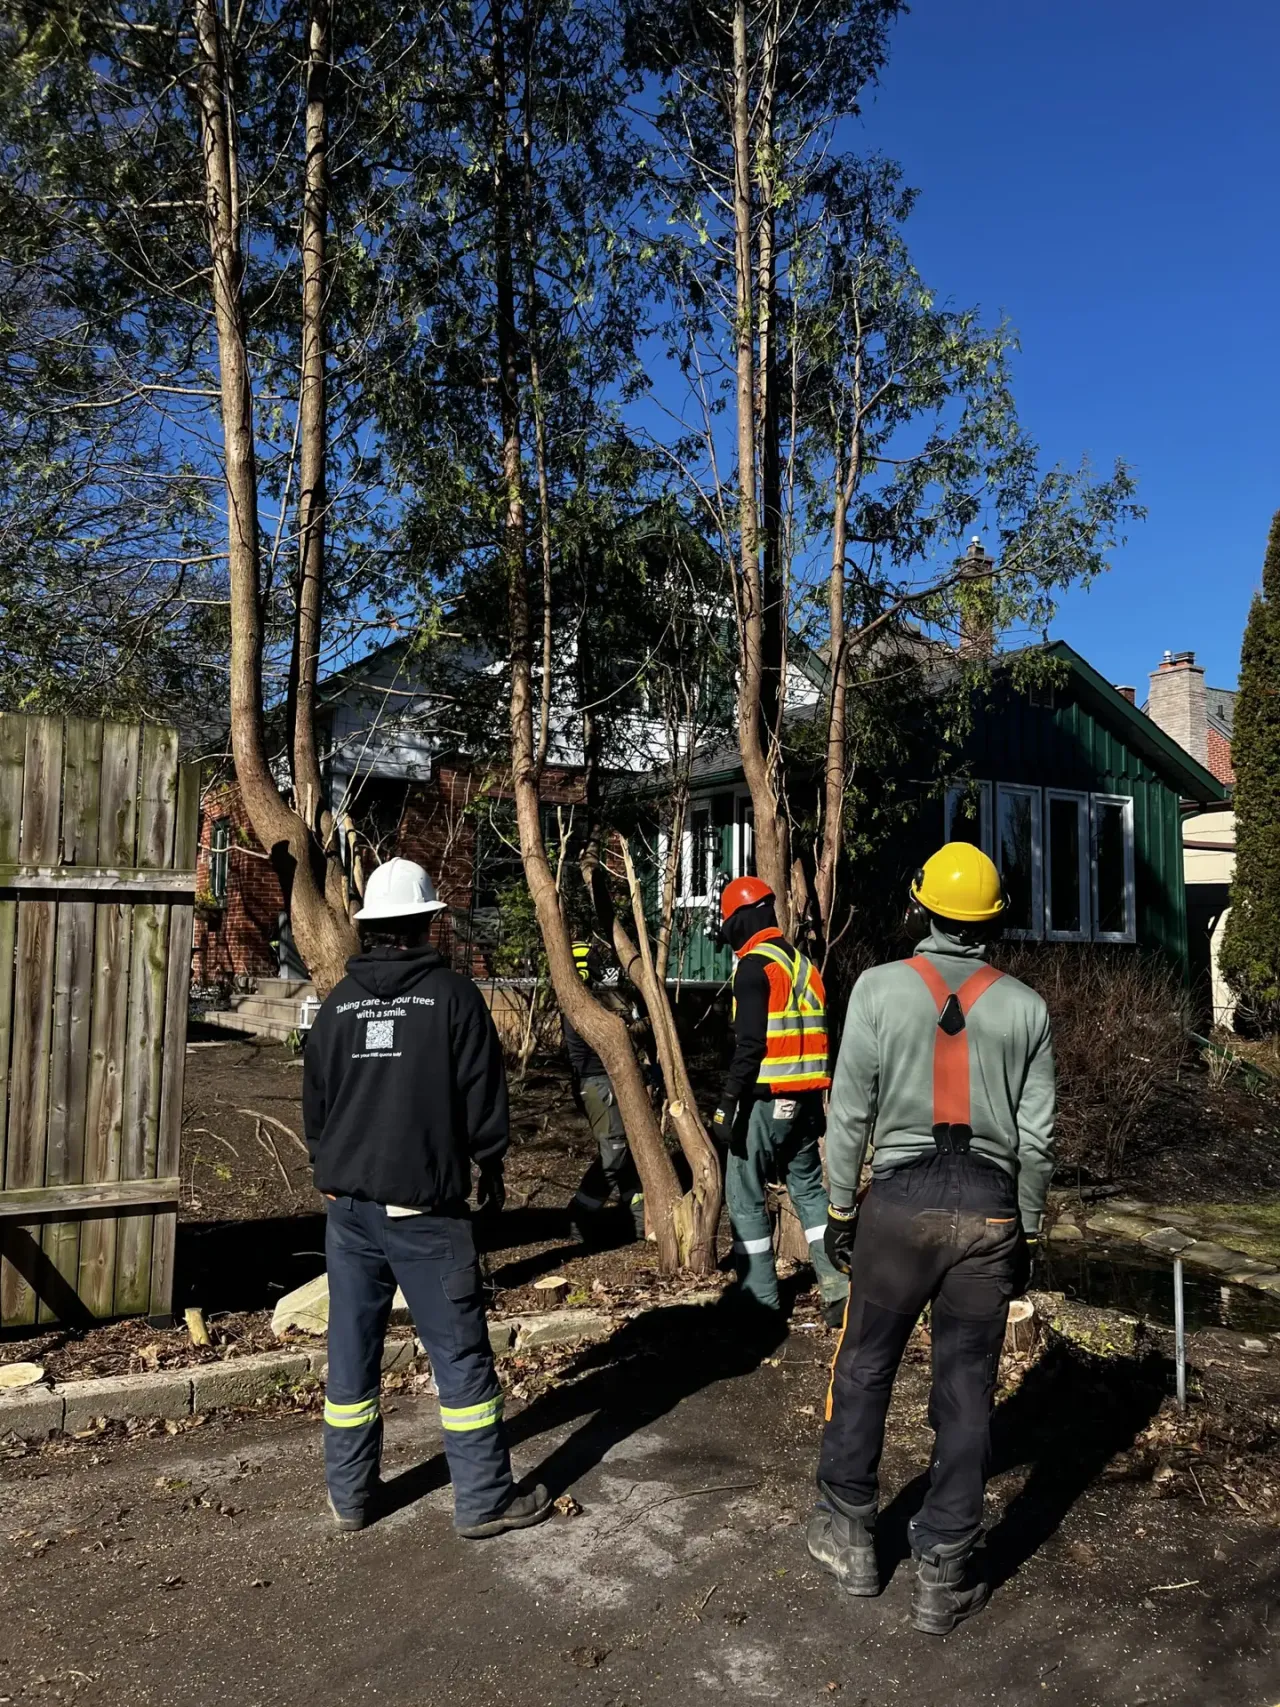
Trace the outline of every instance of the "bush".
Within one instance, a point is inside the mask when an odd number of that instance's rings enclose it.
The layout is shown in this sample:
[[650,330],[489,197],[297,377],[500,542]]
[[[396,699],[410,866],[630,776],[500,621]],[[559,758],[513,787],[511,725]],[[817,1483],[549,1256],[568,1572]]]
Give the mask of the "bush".
[[1126,1144],[1150,1110],[1163,1085],[1176,1076],[1189,1051],[1187,997],[1179,979],[1164,960],[1128,949],[1008,942],[992,955],[993,961],[1043,995],[1051,1014],[1058,1082],[1058,1165],[1078,1168],[1097,1178],[1111,1178],[1122,1164]]

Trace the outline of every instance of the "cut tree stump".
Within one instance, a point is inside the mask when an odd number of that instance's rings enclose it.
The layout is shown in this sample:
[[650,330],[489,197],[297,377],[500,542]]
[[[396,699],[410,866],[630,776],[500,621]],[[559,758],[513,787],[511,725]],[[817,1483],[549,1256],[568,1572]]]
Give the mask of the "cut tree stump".
[[1010,1306],[1004,1341],[1004,1350],[1011,1354],[1025,1353],[1033,1349],[1037,1337],[1038,1327],[1035,1306],[1028,1298],[1014,1299]]

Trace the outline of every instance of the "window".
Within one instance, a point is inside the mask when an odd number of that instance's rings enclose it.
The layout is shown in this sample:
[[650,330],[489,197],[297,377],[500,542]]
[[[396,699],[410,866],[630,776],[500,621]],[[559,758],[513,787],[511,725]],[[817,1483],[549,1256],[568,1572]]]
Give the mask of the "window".
[[1136,939],[1133,826],[1133,803],[1131,798],[1094,795],[1092,799],[1092,843],[1094,934],[1098,940],[1133,943]]
[[710,807],[692,809],[683,835],[676,890],[678,898],[687,904],[704,904],[714,887],[718,838],[714,829]]
[[222,903],[227,899],[229,871],[230,819],[223,817],[214,821],[211,827],[209,854],[209,888],[214,898]]
[[1042,931],[1041,797],[1039,789],[999,785],[997,791],[997,847],[996,862],[1007,890],[1006,933],[1014,936],[1039,937]]
[[945,813],[945,840],[972,843],[990,855],[992,851],[992,785],[988,782],[960,782],[947,789]]
[[1090,874],[1089,795],[1059,790],[1045,790],[1045,935],[1052,940],[1087,940],[1090,935]]
[[757,875],[754,844],[754,809],[750,798],[738,798],[736,814],[734,854],[732,876]]
[[991,855],[1000,871],[1009,898],[1005,929],[1010,936],[1065,941],[1137,942],[1133,801],[1129,797],[987,782],[958,782],[947,789],[945,809],[946,839],[973,842]]

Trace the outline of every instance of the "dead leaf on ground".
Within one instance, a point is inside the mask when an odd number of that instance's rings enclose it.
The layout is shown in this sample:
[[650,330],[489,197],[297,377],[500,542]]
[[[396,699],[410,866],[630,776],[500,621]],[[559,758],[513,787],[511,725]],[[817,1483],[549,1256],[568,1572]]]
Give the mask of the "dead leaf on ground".
[[568,1656],[576,1666],[588,1669],[593,1669],[599,1666],[608,1655],[609,1649],[582,1646],[571,1650]]

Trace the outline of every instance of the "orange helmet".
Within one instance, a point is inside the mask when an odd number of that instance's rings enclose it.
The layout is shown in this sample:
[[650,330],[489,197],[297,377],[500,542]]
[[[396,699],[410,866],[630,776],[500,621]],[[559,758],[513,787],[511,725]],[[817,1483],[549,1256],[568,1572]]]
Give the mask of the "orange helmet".
[[720,898],[721,919],[727,920],[741,908],[755,905],[763,901],[774,899],[774,891],[764,882],[756,876],[744,876],[735,879],[725,885]]

